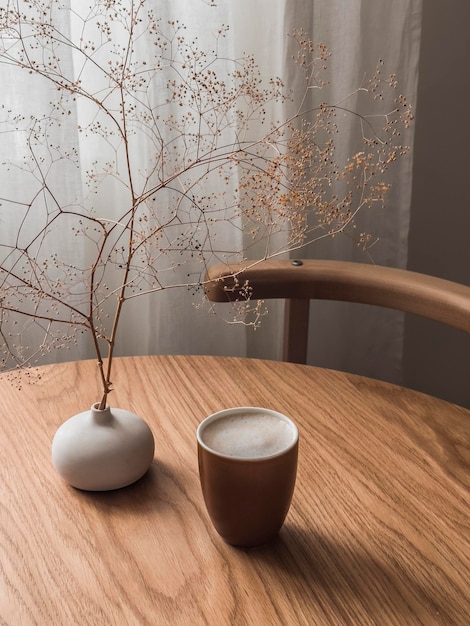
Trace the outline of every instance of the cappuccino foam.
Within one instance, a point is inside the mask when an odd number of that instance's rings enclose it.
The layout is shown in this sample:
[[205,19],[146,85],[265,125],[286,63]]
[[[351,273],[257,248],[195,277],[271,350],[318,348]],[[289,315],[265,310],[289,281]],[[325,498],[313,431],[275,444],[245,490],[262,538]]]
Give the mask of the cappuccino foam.
[[277,454],[290,447],[295,439],[295,432],[289,423],[274,415],[267,414],[261,413],[236,413],[224,416],[209,423],[203,430],[202,439],[206,446],[217,452],[226,456],[245,458],[262,458]]

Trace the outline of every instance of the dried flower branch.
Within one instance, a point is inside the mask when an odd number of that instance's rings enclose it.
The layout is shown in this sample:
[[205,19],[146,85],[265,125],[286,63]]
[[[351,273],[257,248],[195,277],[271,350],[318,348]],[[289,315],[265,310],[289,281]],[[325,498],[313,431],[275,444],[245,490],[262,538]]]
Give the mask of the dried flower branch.
[[[397,96],[393,111],[379,111],[382,89],[396,89],[396,76],[382,79],[380,67],[370,81],[359,86],[357,92],[369,98],[362,114],[347,108],[348,98],[332,104],[317,99],[327,82],[325,78],[329,53],[324,45],[315,46],[302,30],[292,34],[298,50],[294,62],[305,77],[305,92],[297,106],[279,78],[264,80],[252,55],[230,60],[217,51],[228,27],[218,29],[214,50],[202,50],[179,21],[161,22],[144,1],[104,0],[70,10],[58,0],[15,0],[0,9],[0,67],[31,74],[31,80],[50,85],[50,100],[40,113],[28,111],[27,103],[6,104],[1,108],[0,133],[23,144],[19,157],[3,159],[0,222],[10,226],[0,237],[0,331],[3,368],[30,366],[51,349],[66,347],[82,332],[89,333],[96,353],[103,390],[102,408],[112,388],[111,369],[122,310],[128,300],[179,285],[199,289],[206,265],[216,260],[248,259],[253,245],[265,258],[297,249],[317,238],[349,231],[359,211],[383,203],[388,187],[381,178],[394,161],[407,152],[399,135],[413,117],[404,96]],[[344,162],[336,153],[335,140],[345,114],[357,123],[361,147]],[[108,179],[116,181],[120,191],[115,210],[107,210],[102,201]],[[86,151],[97,156],[86,166],[86,191],[63,180],[75,181]],[[280,105],[295,112],[281,122],[268,123],[270,111]],[[40,344],[28,350],[25,335],[32,324],[43,333]],[[63,139],[72,129],[77,134],[71,149]],[[83,266],[79,260],[84,246],[92,262]],[[150,146],[144,166],[138,157],[144,145]],[[240,228],[251,241],[240,249]],[[65,13],[73,28],[63,26]],[[181,280],[183,265],[186,272],[187,281]],[[368,245],[366,233],[359,240]]]

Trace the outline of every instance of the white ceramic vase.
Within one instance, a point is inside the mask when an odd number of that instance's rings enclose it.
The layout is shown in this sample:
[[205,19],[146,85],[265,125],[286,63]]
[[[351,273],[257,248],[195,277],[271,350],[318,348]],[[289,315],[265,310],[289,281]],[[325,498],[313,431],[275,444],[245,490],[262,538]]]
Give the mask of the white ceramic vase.
[[79,489],[91,491],[103,491],[116,489],[132,484],[144,475],[152,463],[154,452],[154,438],[149,426],[140,417],[126,410],[107,407],[104,411],[97,409],[98,405],[93,405],[90,410],[71,417],[58,428],[52,443],[52,457],[53,465],[66,482]]

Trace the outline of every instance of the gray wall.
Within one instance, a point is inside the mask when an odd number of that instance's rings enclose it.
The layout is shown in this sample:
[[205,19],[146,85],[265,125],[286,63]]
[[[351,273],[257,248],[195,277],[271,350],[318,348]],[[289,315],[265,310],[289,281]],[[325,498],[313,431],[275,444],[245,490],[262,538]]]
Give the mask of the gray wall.
[[[468,32],[470,21],[470,0],[423,0],[423,21],[415,135],[412,210],[409,244],[408,268],[470,285],[470,36]],[[406,318],[405,339],[404,384],[408,386],[470,407],[470,336],[412,316]]]

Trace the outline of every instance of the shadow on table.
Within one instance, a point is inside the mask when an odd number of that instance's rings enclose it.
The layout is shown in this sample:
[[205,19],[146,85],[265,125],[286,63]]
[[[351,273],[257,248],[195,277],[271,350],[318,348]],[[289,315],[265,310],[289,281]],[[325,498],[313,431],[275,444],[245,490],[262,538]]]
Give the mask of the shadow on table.
[[378,560],[359,546],[353,547],[317,533],[291,526],[284,527],[276,541],[270,545],[246,552],[247,557],[256,562],[262,570],[267,568],[271,575],[277,571],[280,577],[289,579],[310,603],[321,601],[326,596],[338,606],[343,606],[346,612],[357,610],[359,615],[368,615],[375,618],[393,617],[399,624],[401,619],[417,618],[423,612],[434,616],[436,620],[428,623],[452,623],[452,617],[446,614],[447,599],[433,585],[429,572],[418,571],[416,577],[412,577],[401,566],[399,562],[391,557],[388,562]]
[[118,509],[124,512],[127,510],[137,514],[145,514],[151,511],[158,509],[160,505],[160,493],[162,480],[166,474],[170,474],[162,463],[154,460],[149,469],[143,477],[131,485],[118,489],[107,491],[84,491],[73,489],[88,503],[93,505],[98,509]]

